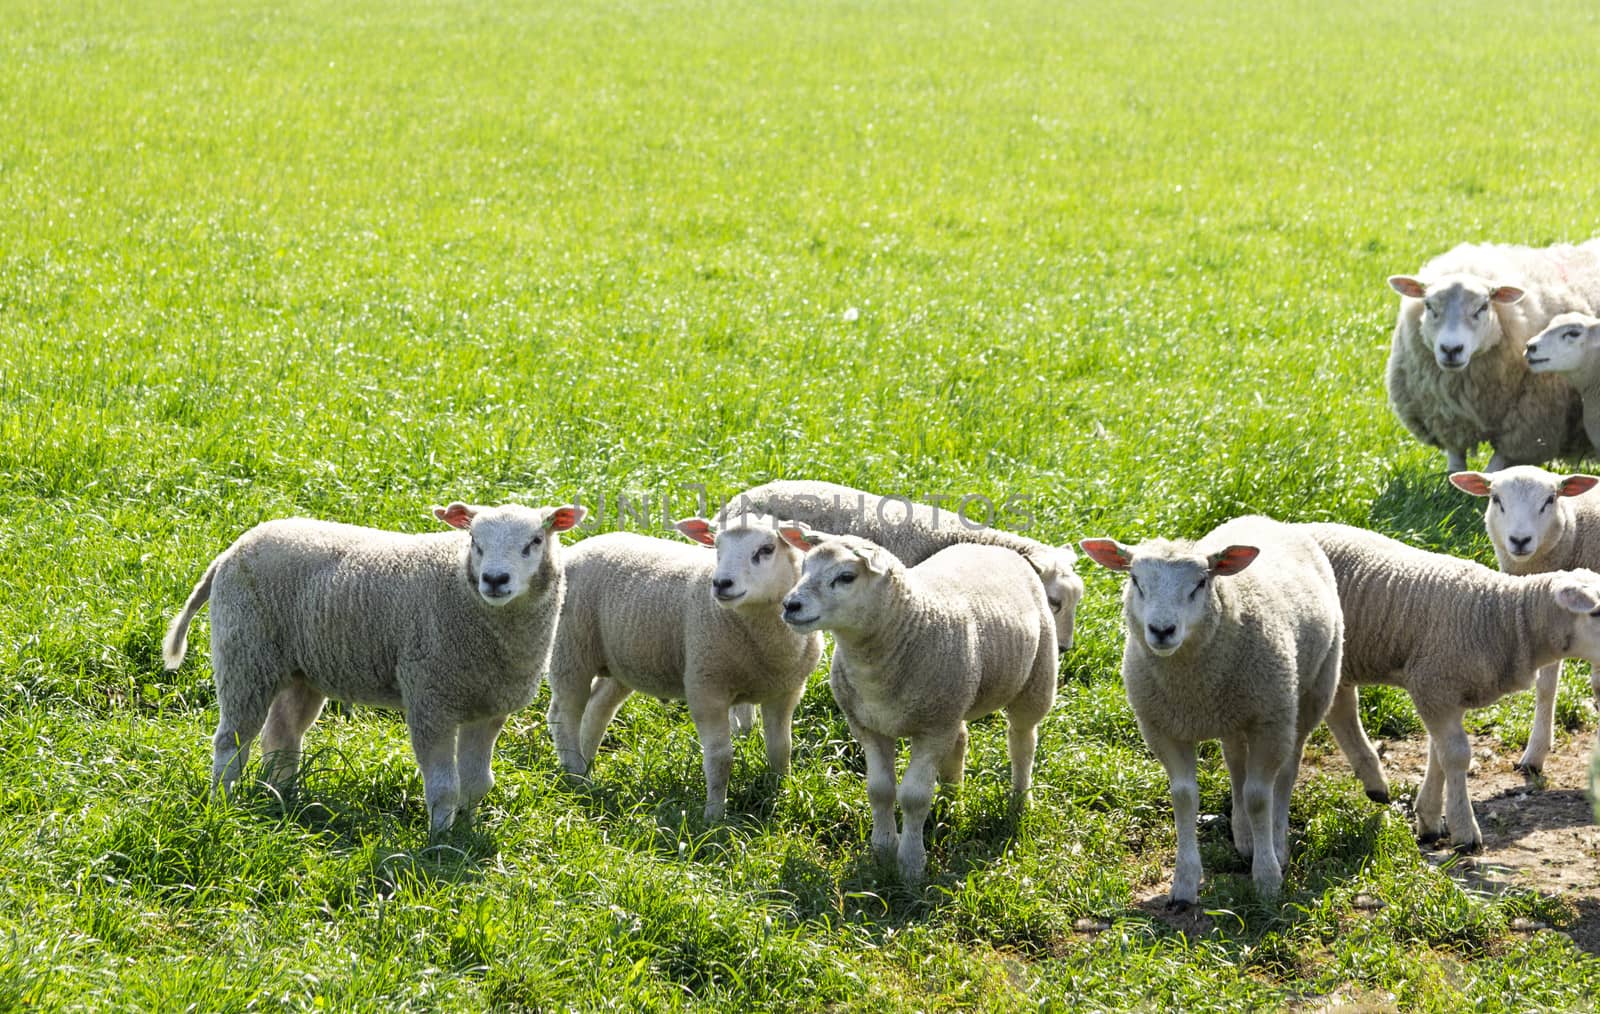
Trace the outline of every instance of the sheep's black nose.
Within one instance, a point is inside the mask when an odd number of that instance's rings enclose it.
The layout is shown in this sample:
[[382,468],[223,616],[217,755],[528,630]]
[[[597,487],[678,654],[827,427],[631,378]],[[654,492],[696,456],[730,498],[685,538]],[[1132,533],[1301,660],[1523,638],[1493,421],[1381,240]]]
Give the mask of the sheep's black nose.
[[1147,624],[1148,629],[1152,636],[1157,640],[1163,641],[1173,636],[1176,632],[1177,628],[1175,624],[1164,627],[1158,627],[1153,624]]
[[729,590],[733,585],[735,581],[731,578],[714,578],[712,581],[713,589],[718,592]]
[[508,584],[512,576],[508,573],[485,573],[481,575],[481,580],[485,587],[492,591],[498,591]]
[[1507,538],[1511,545],[1513,550],[1520,554],[1525,553],[1532,540],[1532,536],[1525,536],[1521,537],[1511,536]]
[[1465,348],[1464,344],[1451,346],[1441,346],[1440,350],[1444,355],[1446,359],[1456,359],[1464,352]]
[[784,613],[789,614],[797,612],[802,608],[801,602],[796,599],[788,599],[783,602]]

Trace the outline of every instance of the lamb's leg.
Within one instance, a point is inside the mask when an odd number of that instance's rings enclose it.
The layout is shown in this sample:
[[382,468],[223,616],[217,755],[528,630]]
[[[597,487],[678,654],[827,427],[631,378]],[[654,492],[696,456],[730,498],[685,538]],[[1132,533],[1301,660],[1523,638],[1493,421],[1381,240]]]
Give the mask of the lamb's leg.
[[1325,720],[1336,742],[1351,764],[1357,776],[1363,783],[1367,796],[1375,802],[1386,805],[1390,800],[1388,784],[1380,761],[1360,722],[1357,689],[1353,684],[1341,682],[1335,692]]
[[421,771],[430,823],[430,839],[439,836],[454,823],[461,801],[461,788],[457,761],[458,727],[455,723],[436,718],[427,703],[413,701],[408,711],[407,718],[413,749]]
[[220,650],[215,635],[213,641],[213,666],[218,702],[218,723],[213,736],[213,761],[211,787],[214,791],[220,783],[225,793],[232,790],[248,761],[251,743],[261,731],[278,688],[286,682],[285,677],[245,660],[230,659],[225,650]]
[[1444,767],[1436,752],[1436,741],[1430,732],[1428,743],[1428,753],[1424,777],[1416,795],[1414,806],[1416,815],[1418,840],[1425,845],[1444,837],[1445,829],[1443,814]]
[[1031,801],[1032,771],[1037,751],[1038,737],[1038,724],[1025,721],[1008,712],[1007,719],[1008,754],[1011,770],[1011,805],[1018,808],[1027,806]]
[[957,732],[949,729],[941,734],[921,735],[913,738],[908,766],[900,784],[897,795],[902,817],[902,826],[898,850],[899,867],[903,880],[911,885],[922,882],[926,867],[926,852],[924,842],[924,827],[931,807],[939,765],[951,755]]
[[1275,811],[1275,792],[1282,769],[1289,766],[1286,747],[1272,738],[1259,737],[1252,740],[1246,766],[1245,805],[1254,845],[1252,860],[1252,878],[1259,896],[1266,899],[1276,898],[1281,887],[1282,873],[1274,829]]
[[942,784],[958,788],[964,780],[964,765],[969,738],[966,723],[961,722],[957,734],[947,755],[940,760],[937,773],[938,781]]
[[1440,769],[1443,781],[1446,823],[1457,852],[1472,853],[1482,849],[1482,834],[1473,812],[1467,781],[1471,758],[1471,745],[1462,725],[1462,711],[1453,709],[1445,712],[1432,712],[1421,716],[1429,732],[1430,742],[1429,776],[1436,766]]
[[473,810],[495,784],[491,763],[494,744],[508,716],[501,715],[462,725],[458,734],[457,754],[461,801],[460,812],[463,819],[470,819]]
[[[761,708],[764,746],[769,769],[775,777],[781,778],[789,772],[792,753],[792,727],[793,715],[798,706],[805,690],[802,685],[788,701],[764,703]],[[737,713],[741,706],[735,706],[729,714]]]
[[549,711],[550,729],[559,762],[564,770],[572,774],[582,774],[588,769],[588,761],[581,748],[580,732],[585,710],[591,695],[591,673],[577,673],[553,665],[548,680],[553,698]]
[[[753,731],[755,719],[755,705],[750,703],[744,703],[731,706],[729,714],[730,725],[734,735],[740,738],[746,737]],[[763,718],[765,722],[765,715],[763,711]]]
[[1245,805],[1245,787],[1249,750],[1248,741],[1241,735],[1222,737],[1222,745],[1225,763],[1230,777],[1231,793],[1231,807],[1230,820],[1233,841],[1240,856],[1247,859],[1251,858],[1253,853],[1252,831]]
[[584,770],[588,770],[596,756],[605,731],[626,699],[633,693],[632,689],[615,678],[597,678],[591,684],[591,694],[584,708],[579,726],[578,745]]
[[895,814],[896,786],[895,767],[896,739],[862,728],[852,720],[848,722],[851,731],[863,748],[866,764],[867,791],[871,813],[871,845],[876,858],[885,863],[895,856],[899,845]]
[[1538,776],[1553,746],[1554,730],[1554,714],[1562,663],[1558,661],[1541,668],[1538,672],[1535,685],[1536,697],[1534,720],[1526,748],[1515,769],[1527,775]]
[[325,695],[311,686],[302,678],[296,677],[275,697],[269,709],[261,736],[261,747],[268,780],[281,791],[288,790],[298,773],[304,734],[317,719],[326,701]]
[[702,752],[707,794],[703,815],[707,822],[721,820],[725,813],[728,785],[731,774],[733,753],[729,715],[729,702],[723,697],[707,700],[696,696],[689,701],[690,716],[695,725]]
[[[1510,466],[1511,463],[1504,454],[1496,450],[1491,456],[1490,460],[1487,465],[1485,471],[1491,473],[1496,472]],[[1461,468],[1452,468],[1452,471],[1457,471],[1464,470],[1466,466],[1465,461],[1465,457],[1463,454]]]
[[1167,908],[1180,911],[1186,909],[1196,901],[1201,877],[1201,861],[1197,841],[1198,792],[1195,744],[1175,740],[1146,729],[1145,734],[1146,741],[1168,774],[1173,805],[1177,842],[1177,854],[1172,888]]

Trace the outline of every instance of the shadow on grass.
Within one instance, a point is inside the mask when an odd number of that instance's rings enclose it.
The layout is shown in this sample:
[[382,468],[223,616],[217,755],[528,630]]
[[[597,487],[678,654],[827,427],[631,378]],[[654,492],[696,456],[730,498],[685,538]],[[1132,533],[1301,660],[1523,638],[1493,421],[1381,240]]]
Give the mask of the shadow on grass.
[[1420,548],[1493,563],[1490,546],[1482,521],[1483,501],[1452,487],[1441,464],[1437,470],[1408,469],[1395,472],[1387,486],[1372,503],[1367,521],[1369,527]]

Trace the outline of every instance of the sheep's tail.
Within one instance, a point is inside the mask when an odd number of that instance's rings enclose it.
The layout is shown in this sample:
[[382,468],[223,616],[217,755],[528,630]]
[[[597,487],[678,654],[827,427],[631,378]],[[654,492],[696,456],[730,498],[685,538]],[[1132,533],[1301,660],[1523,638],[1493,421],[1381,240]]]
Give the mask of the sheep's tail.
[[166,670],[175,670],[180,666],[186,653],[186,638],[189,627],[194,617],[210,597],[214,577],[220,560],[213,560],[198,583],[194,587],[183,608],[172,620],[163,642],[163,658]]

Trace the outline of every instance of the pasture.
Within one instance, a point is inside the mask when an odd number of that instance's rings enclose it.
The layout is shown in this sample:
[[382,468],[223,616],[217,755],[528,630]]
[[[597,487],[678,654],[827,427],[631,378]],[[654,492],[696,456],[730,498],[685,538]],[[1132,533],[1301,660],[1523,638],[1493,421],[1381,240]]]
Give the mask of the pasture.
[[[1565,852],[1539,853],[1508,770],[1528,734],[1531,693],[1475,713],[1474,801],[1504,803],[1485,831],[1515,863],[1421,854],[1406,821],[1422,730],[1402,693],[1363,693],[1368,732],[1388,742],[1400,804],[1375,807],[1321,730],[1294,800],[1283,903],[1260,904],[1220,822],[1202,820],[1202,914],[1170,920],[1160,906],[1175,844],[1165,776],[1141,741],[1120,686],[1120,581],[1084,561],[1088,590],[1041,741],[1032,809],[1009,820],[1003,723],[976,723],[964,789],[934,804],[926,886],[911,890],[870,860],[862,761],[818,671],[795,719],[795,771],[780,786],[767,779],[758,736],[738,744],[726,823],[703,824],[699,751],[684,707],[633,698],[618,716],[588,781],[560,777],[539,700],[508,723],[479,821],[430,848],[419,779],[399,717],[360,707],[327,713],[311,732],[299,795],[206,798],[215,707],[201,614],[184,667],[161,670],[160,635],[210,558],[256,521],[294,514],[426,532],[434,502],[584,502],[610,527],[659,532],[661,520],[770,477],[818,477],[910,497],[978,495],[1024,512],[1000,519],[1048,542],[1197,534],[1238,513],[1347,522],[1492,563],[1477,501],[1448,488],[1440,452],[1413,443],[1386,408],[1381,377],[1396,301],[1383,280],[1464,239],[1540,244],[1592,237],[1600,123],[1592,88],[1600,15],[1591,5],[1391,2],[957,3],[458,2],[0,3],[0,1008],[159,1010],[1235,1008],[1589,1009],[1600,987],[1600,852],[1591,826],[1564,816]],[[1558,751],[1571,761],[1529,798],[1577,807],[1596,719],[1585,670],[1569,663],[1558,708]],[[1201,761],[1201,814],[1226,814],[1228,779],[1214,744]]]

